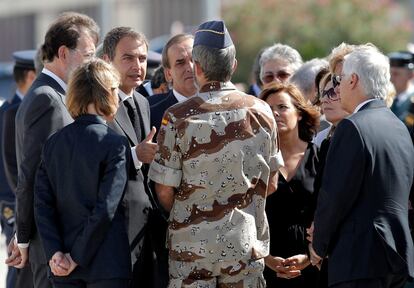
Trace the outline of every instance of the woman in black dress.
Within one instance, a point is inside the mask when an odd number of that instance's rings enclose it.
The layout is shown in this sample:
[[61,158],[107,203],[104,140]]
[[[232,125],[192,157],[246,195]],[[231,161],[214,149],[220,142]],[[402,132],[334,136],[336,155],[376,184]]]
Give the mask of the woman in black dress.
[[298,88],[291,84],[275,84],[267,87],[261,94],[261,98],[271,106],[276,120],[280,139],[280,148],[285,164],[280,170],[278,188],[267,197],[266,211],[269,223],[270,233],[270,256],[266,258],[266,268],[264,274],[268,287],[314,287],[318,276],[318,270],[310,265],[308,254],[308,243],[306,239],[306,230],[311,224],[316,201],[313,188],[317,164],[317,153],[316,146],[311,142],[319,124],[319,112],[305,100]]

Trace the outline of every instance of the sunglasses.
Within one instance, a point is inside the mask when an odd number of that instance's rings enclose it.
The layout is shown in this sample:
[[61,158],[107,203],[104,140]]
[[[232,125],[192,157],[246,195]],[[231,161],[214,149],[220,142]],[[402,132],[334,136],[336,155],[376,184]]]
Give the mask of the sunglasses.
[[323,91],[321,97],[321,99],[325,97],[326,96],[329,100],[334,101],[338,100],[339,98],[335,91],[333,87],[329,88],[331,89],[325,90]]
[[342,78],[342,76],[340,75],[332,75],[332,80],[333,88],[335,88],[340,85]]
[[279,79],[280,81],[284,81],[288,79],[288,78],[292,75],[285,71],[279,71],[276,73],[271,73],[273,72],[267,73],[263,76],[262,82],[265,84],[271,83],[272,82],[276,79]]

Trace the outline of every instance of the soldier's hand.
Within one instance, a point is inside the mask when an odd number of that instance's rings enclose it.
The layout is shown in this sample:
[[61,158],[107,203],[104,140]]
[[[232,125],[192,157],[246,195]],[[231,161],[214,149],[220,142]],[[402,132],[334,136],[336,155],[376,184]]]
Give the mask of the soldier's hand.
[[156,132],[157,131],[155,127],[153,126],[151,131],[145,139],[140,143],[136,146],[135,150],[139,161],[140,161],[147,164],[152,162],[155,156],[155,154],[157,150],[158,145],[157,144],[152,142],[154,136]]

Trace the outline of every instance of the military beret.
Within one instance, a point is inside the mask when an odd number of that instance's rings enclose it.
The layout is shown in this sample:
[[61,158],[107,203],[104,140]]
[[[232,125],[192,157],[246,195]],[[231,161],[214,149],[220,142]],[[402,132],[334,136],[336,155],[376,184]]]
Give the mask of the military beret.
[[13,57],[15,61],[15,67],[34,70],[35,68],[34,60],[36,56],[36,50],[23,50],[21,51],[17,51],[13,53]]
[[414,69],[414,65],[413,56],[410,52],[406,51],[400,51],[398,52],[393,52],[388,54],[389,59],[391,68],[392,67],[404,67],[410,69]]
[[201,24],[196,30],[193,47],[200,45],[206,46],[212,48],[223,49],[232,45],[233,43],[229,33],[225,25],[224,21],[209,21]]

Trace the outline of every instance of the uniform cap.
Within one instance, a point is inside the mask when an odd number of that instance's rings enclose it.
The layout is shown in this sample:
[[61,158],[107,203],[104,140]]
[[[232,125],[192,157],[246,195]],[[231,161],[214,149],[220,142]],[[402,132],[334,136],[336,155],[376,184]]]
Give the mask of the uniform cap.
[[20,50],[22,51],[17,51],[13,53],[13,57],[15,61],[15,67],[26,69],[30,69],[34,70],[35,68],[34,60],[36,56],[36,50]]
[[388,55],[391,67],[404,67],[410,69],[414,69],[414,65],[413,56],[410,52],[406,51],[401,51],[397,52],[393,52],[389,54]]
[[202,24],[196,29],[193,47],[200,45],[206,46],[212,48],[223,49],[234,44],[227,29],[225,25],[224,21],[209,21]]

